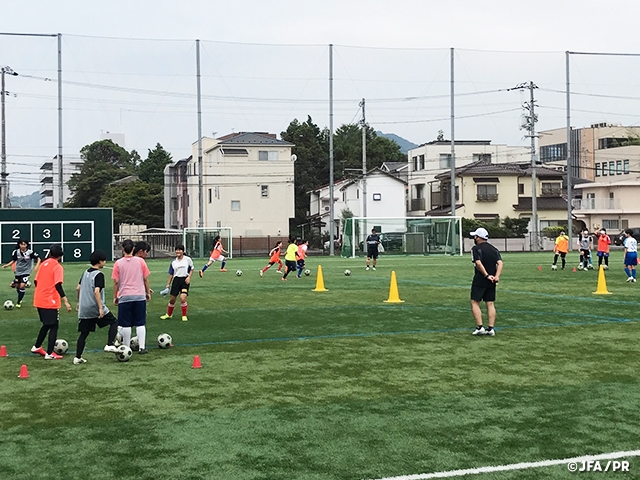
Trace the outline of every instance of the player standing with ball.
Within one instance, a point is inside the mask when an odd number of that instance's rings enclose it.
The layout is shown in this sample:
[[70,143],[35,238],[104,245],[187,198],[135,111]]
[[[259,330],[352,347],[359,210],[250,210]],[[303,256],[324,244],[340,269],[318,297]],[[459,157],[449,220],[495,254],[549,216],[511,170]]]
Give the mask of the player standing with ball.
[[170,289],[170,297],[166,315],[159,317],[164,320],[171,318],[175,307],[175,303],[178,295],[180,295],[182,315],[181,319],[185,322],[188,321],[187,312],[188,305],[187,300],[191,279],[194,269],[194,265],[192,259],[188,256],[184,255],[185,249],[184,245],[178,245],[175,250],[176,252],[176,257],[171,263],[168,271],[169,275],[166,287]]

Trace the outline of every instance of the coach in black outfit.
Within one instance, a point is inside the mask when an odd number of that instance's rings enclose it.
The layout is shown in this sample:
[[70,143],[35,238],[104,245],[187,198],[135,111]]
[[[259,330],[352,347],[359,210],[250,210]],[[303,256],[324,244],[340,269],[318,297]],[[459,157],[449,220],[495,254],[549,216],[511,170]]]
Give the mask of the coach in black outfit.
[[[487,242],[489,236],[487,230],[483,228],[479,228],[469,234],[474,238],[475,245],[472,249],[472,261],[475,266],[475,272],[472,283],[471,290],[471,307],[474,318],[476,322],[476,328],[473,332],[473,335],[484,335],[495,336],[494,326],[496,317],[495,303],[496,293],[496,288],[503,266],[503,262],[499,251],[492,245]],[[482,313],[480,306],[482,300],[486,303],[488,319],[488,326],[486,330],[483,326]]]
[[372,269],[376,270],[377,259],[379,251],[380,237],[376,232],[376,228],[373,228],[370,235],[366,237],[367,251],[366,266],[366,270],[369,270],[370,266],[370,260],[373,259],[373,264]]

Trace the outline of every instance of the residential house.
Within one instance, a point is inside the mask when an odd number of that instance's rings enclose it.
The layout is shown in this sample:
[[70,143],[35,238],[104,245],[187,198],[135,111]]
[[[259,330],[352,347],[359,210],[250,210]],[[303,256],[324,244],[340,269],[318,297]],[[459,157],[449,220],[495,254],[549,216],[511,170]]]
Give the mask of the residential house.
[[[532,171],[530,163],[515,163],[493,164],[486,160],[480,160],[456,169],[456,216],[486,221],[508,218],[532,218]],[[548,226],[567,224],[567,203],[562,194],[563,172],[543,167],[536,167],[537,184],[536,191],[538,222],[538,231]],[[431,188],[431,204],[434,208],[426,213],[432,216],[451,214],[450,197],[451,186],[450,171],[438,174]]]
[[[451,170],[451,141],[437,140],[420,145],[408,152],[408,195],[406,211],[408,216],[424,216],[426,212],[437,206],[431,204],[432,193],[429,189],[438,174]],[[455,140],[455,163],[456,169],[465,165],[482,160],[494,164],[509,163],[530,160],[530,149],[526,147],[512,147],[502,144],[494,144],[486,140]]]
[[[294,216],[294,165],[291,150],[293,144],[277,139],[276,135],[264,132],[237,132],[215,139],[207,137],[202,137],[203,187],[203,226],[208,228],[231,227],[234,236],[267,236],[286,235],[289,231],[289,219]],[[166,171],[165,196],[171,199],[181,198],[186,205],[187,221],[184,227],[197,227],[199,220],[199,188],[198,145],[196,141],[192,146],[193,155],[186,160],[186,173],[187,194],[178,197],[177,190],[180,182],[175,183],[170,169]],[[179,212],[181,207],[176,208],[175,201],[165,204],[165,220],[171,220],[165,226],[180,225]]]
[[[335,234],[336,238],[340,237],[343,213],[348,210],[353,217],[360,217],[364,216],[363,178],[366,178],[366,216],[373,218],[405,218],[405,200],[406,182],[397,176],[382,169],[376,168],[367,172],[366,177],[361,175],[355,178],[338,181],[334,183],[334,217],[336,229]],[[323,232],[328,230],[330,214],[330,201],[329,186],[325,185],[309,192],[310,196],[310,203],[309,220],[312,226],[321,227]]]

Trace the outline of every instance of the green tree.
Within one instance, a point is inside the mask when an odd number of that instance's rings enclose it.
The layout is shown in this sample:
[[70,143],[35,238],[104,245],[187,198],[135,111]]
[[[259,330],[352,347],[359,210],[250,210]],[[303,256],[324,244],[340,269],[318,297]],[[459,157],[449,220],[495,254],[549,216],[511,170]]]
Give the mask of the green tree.
[[97,207],[104,191],[109,183],[133,174],[135,169],[136,155],[130,153],[110,140],[101,140],[86,146],[80,151],[83,164],[79,173],[74,173],[68,183],[73,196],[66,204],[71,207]]
[[155,183],[149,183],[137,181],[129,184],[108,186],[104,192],[98,206],[106,208],[112,208],[115,228],[122,223],[143,224],[150,228],[164,226],[164,210],[163,185]]
[[156,147],[148,152],[147,158],[139,163],[136,172],[141,181],[148,183],[163,185],[164,183],[164,169],[166,165],[172,163],[172,155],[164,149],[160,143],[157,143]]

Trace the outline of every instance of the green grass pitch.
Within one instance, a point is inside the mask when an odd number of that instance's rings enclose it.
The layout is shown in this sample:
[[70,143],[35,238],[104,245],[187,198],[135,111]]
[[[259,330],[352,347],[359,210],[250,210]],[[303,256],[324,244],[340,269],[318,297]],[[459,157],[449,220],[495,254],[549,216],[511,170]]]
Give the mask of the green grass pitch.
[[[166,281],[168,261],[149,261],[152,288],[156,291],[148,306],[148,356],[135,355],[126,364],[101,351],[106,342],[106,329],[89,335],[84,366],[71,364],[78,333],[75,313],[61,313],[59,337],[69,340],[71,350],[61,361],[47,361],[29,352],[40,326],[29,289],[22,310],[0,311],[0,344],[6,346],[9,356],[0,360],[0,479],[235,479],[330,480],[380,478],[634,450],[640,447],[638,348],[640,335],[639,286],[625,282],[621,252],[613,252],[606,282],[611,295],[595,295],[598,272],[572,272],[578,256],[572,252],[567,270],[550,271],[552,254],[504,254],[505,267],[497,295],[497,336],[478,338],[471,335],[474,324],[468,303],[472,266],[469,257],[380,257],[378,270],[365,272],[363,259],[308,257],[312,276],[283,282],[272,267],[261,279],[258,272],[268,259],[231,259],[224,274],[214,264],[201,280],[195,275],[189,297],[189,322],[181,322],[179,306],[171,320],[161,321],[168,299],[158,296]],[[574,478],[563,465],[522,471],[474,475],[479,479]],[[75,286],[84,266],[66,264],[65,287],[75,308]],[[0,272],[0,301],[16,299],[10,270]],[[392,269],[396,271],[401,304],[387,304]],[[156,336],[170,332],[175,346],[167,350],[156,349]],[[313,292],[318,263],[322,265],[327,292]],[[630,478],[640,478],[640,460],[630,459]],[[29,379],[18,379],[21,364],[28,365]],[[191,369],[194,355],[200,355],[203,369]],[[107,299],[112,299],[112,282],[108,281]]]

